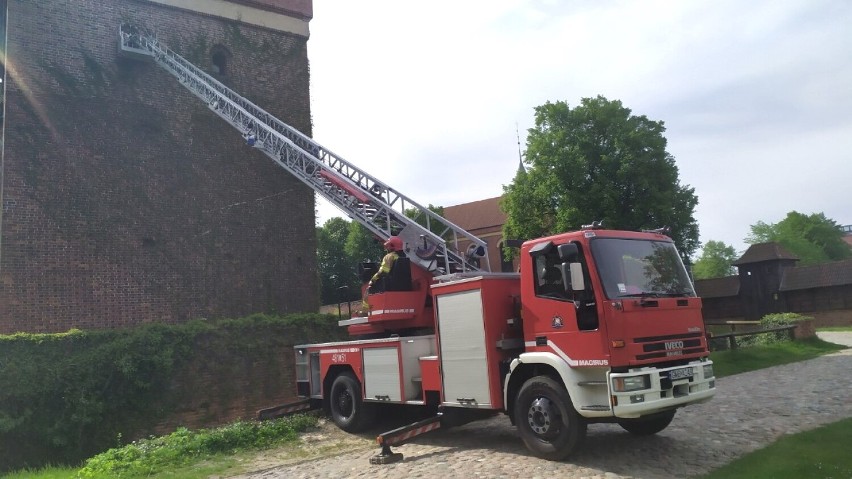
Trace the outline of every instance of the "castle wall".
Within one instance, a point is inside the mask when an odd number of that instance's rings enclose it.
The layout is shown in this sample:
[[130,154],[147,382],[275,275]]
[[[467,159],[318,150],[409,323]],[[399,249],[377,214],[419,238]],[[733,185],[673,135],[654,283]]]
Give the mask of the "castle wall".
[[[220,81],[296,128],[310,135],[309,74],[305,36],[175,7],[156,1],[130,0],[7,0],[8,23],[5,106],[0,228],[0,333],[65,331],[70,328],[122,327],[145,322],[177,322],[199,317],[235,317],[257,312],[316,311],[319,302],[315,260],[314,194],[263,154],[246,146],[239,134],[155,63],[130,60],[118,56],[118,26],[124,21],[152,31],[169,47],[207,71],[214,71],[212,56],[216,51],[228,62]],[[294,1],[303,23],[310,14],[309,2]],[[287,1],[252,2],[282,5]]]

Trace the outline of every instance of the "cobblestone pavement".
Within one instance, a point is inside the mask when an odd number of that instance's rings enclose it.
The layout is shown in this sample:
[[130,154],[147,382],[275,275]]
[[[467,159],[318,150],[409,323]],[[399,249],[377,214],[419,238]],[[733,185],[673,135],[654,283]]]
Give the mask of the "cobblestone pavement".
[[[711,401],[679,410],[672,424],[658,435],[643,438],[632,436],[613,424],[590,425],[587,439],[578,451],[564,462],[551,462],[531,456],[505,415],[422,436],[393,450],[404,454],[404,462],[382,466],[369,464],[369,458],[379,451],[366,434],[334,456],[273,467],[241,477],[248,479],[369,477],[374,478],[527,478],[682,478],[706,473],[746,453],[772,443],[781,436],[814,428],[852,415],[852,349],[807,361],[722,378],[717,383],[717,394]],[[819,333],[826,340],[852,346],[852,333]]]

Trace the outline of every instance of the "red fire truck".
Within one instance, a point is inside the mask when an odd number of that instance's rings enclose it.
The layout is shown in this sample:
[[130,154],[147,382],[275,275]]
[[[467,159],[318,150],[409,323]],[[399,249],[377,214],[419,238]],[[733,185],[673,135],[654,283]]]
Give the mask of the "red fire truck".
[[[502,412],[516,425],[525,444],[537,456],[555,460],[567,457],[582,439],[590,422],[616,422],[632,434],[656,434],[671,422],[677,408],[709,399],[714,394],[715,382],[701,315],[701,305],[671,239],[662,232],[608,231],[594,224],[579,231],[528,241],[521,245],[519,273],[490,273],[485,242],[400,193],[241,96],[140,29],[124,23],[119,28],[120,52],[130,58],[154,61],[240,133],[249,146],[261,152],[381,239],[399,236],[407,256],[396,261],[380,292],[368,295],[369,312],[340,322],[354,338],[350,341],[296,346],[298,402],[260,411],[259,417],[270,417],[313,407],[326,407],[336,424],[348,432],[367,428],[383,406],[394,404],[437,411],[432,417],[378,436],[382,451],[372,462],[385,463],[402,458],[389,449],[421,433]],[[368,264],[363,269],[365,283],[376,266]]]
[[421,268],[407,268],[405,259],[398,260],[402,274],[389,274],[386,291],[369,295],[370,313],[339,322],[354,336],[382,338],[296,346],[298,393],[316,406],[321,401],[339,427],[352,433],[368,426],[386,403],[437,408],[437,416],[379,436],[383,451],[376,462],[385,463],[400,457],[389,450],[416,435],[446,425],[502,412],[515,424],[527,448],[539,457],[555,460],[567,457],[583,438],[588,423],[615,422],[634,435],[651,435],[666,428],[678,408],[710,399],[716,388],[698,298],[671,239],[660,232],[629,232],[591,228],[525,242],[521,247],[519,273],[459,273],[436,277]]

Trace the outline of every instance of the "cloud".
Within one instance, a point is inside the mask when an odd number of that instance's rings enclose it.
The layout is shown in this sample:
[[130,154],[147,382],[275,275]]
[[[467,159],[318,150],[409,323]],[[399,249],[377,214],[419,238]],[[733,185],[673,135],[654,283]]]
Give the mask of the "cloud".
[[852,23],[852,3],[844,1],[608,1],[589,3],[514,0],[416,3],[404,2],[350,2],[326,0],[316,3],[309,49],[312,79],[312,110],[317,140],[422,204],[452,205],[499,195],[515,174],[518,162],[516,124],[523,144],[526,130],[533,125],[533,108],[548,101],[564,100],[576,106],[583,97],[600,95],[620,100],[636,114],[666,122],[669,151],[675,156],[683,184],[695,186],[700,203],[696,213],[702,240],[721,240],[742,251],[749,226],[759,221],[777,222],[789,211],[821,212],[843,224],[852,223],[845,196],[852,173],[852,61],[852,42],[847,31]]

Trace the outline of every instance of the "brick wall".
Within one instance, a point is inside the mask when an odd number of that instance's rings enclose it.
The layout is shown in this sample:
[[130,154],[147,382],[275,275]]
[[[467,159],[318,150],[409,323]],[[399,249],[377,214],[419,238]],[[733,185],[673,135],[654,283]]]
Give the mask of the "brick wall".
[[309,76],[305,38],[138,0],[52,0],[48,2],[8,0],[6,108],[0,227],[0,332],[50,332],[78,328],[118,327],[149,321],[177,322],[197,317],[235,317],[261,311],[283,313],[317,310],[318,290],[315,272],[314,197],[311,191],[265,156],[243,145],[240,135],[157,65],[118,58],[118,25],[125,21],[155,31],[167,46],[209,71],[213,47],[227,53],[228,67],[223,82],[289,124],[310,135]]
[[852,310],[846,309],[848,310],[838,310],[828,311],[810,312],[805,314],[814,318],[814,327],[848,327],[852,326]]
[[196,341],[192,360],[180,366],[174,377],[170,390],[163,395],[177,406],[172,415],[149,430],[140,432],[139,438],[149,433],[168,434],[180,425],[193,429],[213,427],[239,420],[255,419],[259,409],[280,405],[297,399],[296,388],[294,345],[316,342],[323,342],[350,339],[345,328],[340,328],[334,318],[329,321],[319,322],[305,329],[282,327],[274,331],[263,329],[239,332],[250,336],[236,340],[228,340],[227,336],[219,335],[202,336]]

